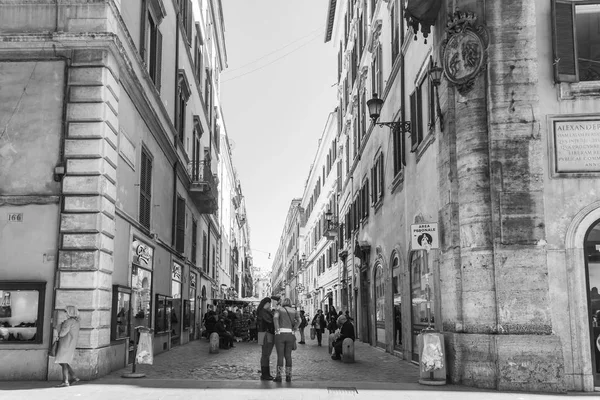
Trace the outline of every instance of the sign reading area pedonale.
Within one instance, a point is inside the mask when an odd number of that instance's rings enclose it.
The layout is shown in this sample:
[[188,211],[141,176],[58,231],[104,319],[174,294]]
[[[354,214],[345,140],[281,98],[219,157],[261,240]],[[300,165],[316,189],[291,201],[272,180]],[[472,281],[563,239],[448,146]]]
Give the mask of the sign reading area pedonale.
[[584,120],[554,121],[554,135],[556,164],[556,172],[569,172],[573,173],[582,172],[600,172],[600,119],[593,120]]

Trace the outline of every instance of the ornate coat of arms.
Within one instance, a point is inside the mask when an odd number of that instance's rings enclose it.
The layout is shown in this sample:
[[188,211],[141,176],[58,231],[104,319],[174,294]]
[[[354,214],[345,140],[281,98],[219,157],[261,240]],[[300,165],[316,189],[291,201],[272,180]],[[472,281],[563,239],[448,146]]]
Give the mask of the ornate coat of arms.
[[457,10],[454,14],[449,15],[449,21],[446,28],[447,38],[442,42],[441,51],[441,56],[444,73],[449,82],[455,85],[460,93],[464,94],[470,90],[473,86],[475,78],[486,68],[487,58],[486,52],[489,40],[487,31],[485,27],[481,25],[476,25],[477,18],[473,12],[461,12]]

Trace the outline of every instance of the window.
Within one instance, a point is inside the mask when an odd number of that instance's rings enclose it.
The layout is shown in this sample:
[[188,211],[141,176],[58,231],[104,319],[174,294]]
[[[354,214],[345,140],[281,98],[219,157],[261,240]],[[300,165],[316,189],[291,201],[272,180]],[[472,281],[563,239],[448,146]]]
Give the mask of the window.
[[111,340],[120,340],[131,336],[130,333],[130,316],[131,294],[131,289],[123,286],[115,285],[113,286],[112,313],[112,319]]
[[178,71],[178,100],[176,105],[175,124],[176,126],[178,139],[182,146],[184,145],[185,136],[186,118],[186,108],[187,102],[191,94],[189,82],[183,70]]
[[213,244],[212,249],[212,254],[211,252],[212,260],[212,275],[213,279],[216,278],[216,254],[215,247]]
[[553,0],[553,29],[554,39],[553,44],[554,54],[555,81],[560,82],[600,81],[600,29],[600,1],[581,1]]
[[184,253],[185,248],[184,244],[185,236],[185,218],[186,210],[185,200],[178,195],[176,205],[176,226],[175,249],[180,253]]
[[363,219],[368,217],[369,213],[369,181],[370,180],[366,179],[361,190],[361,209],[362,213],[361,218]]
[[434,88],[429,79],[423,78],[422,80],[410,97],[411,119],[411,150],[414,152],[423,141],[424,138],[429,131],[435,124],[435,113],[433,112],[434,104],[434,94],[433,92]]
[[179,0],[178,3],[179,3],[181,19],[186,37],[187,42],[191,47],[192,39],[193,12],[192,4],[191,0]]
[[383,175],[384,169],[383,159],[383,155],[381,152],[378,157],[377,156],[371,172],[372,186],[372,201],[375,206],[378,203],[382,200],[384,188],[384,179]]
[[386,341],[386,336],[385,332],[386,324],[385,325],[386,318],[385,305],[386,301],[385,284],[385,279],[382,266],[380,264],[375,267],[374,288],[375,295],[376,339],[377,345],[384,348]]
[[358,116],[360,123],[360,134],[359,134],[361,142],[365,139],[366,133],[366,118],[367,114],[366,105],[366,90],[363,90],[362,95],[359,101],[360,101],[359,108],[359,116]]
[[373,53],[373,59],[371,68],[372,72],[372,93],[381,95],[383,90],[382,76],[381,65],[382,63],[381,46],[378,46]]
[[202,268],[205,273],[208,273],[208,249],[207,244],[208,246],[207,240],[207,236],[206,232],[203,232],[202,251]]
[[160,92],[161,82],[162,46],[162,35],[158,27],[164,15],[160,6],[158,6],[156,1],[145,2],[146,6],[142,11],[140,49],[140,53],[142,58],[146,64],[150,77],[158,91]]
[[155,312],[156,316],[155,333],[166,333],[171,331],[171,321],[172,303],[172,299],[168,296],[157,294],[156,297],[156,310]]
[[196,79],[198,83],[202,82],[203,62],[203,55],[202,48],[203,44],[200,32],[200,23],[195,24],[196,29],[195,52],[194,74]]
[[0,281],[0,344],[8,343],[12,344],[43,343],[43,334],[44,306],[46,282],[12,282]]
[[152,280],[152,271],[146,269],[133,264],[132,267],[132,310],[134,321],[134,326],[140,326],[151,327],[151,302]]
[[391,26],[391,61],[393,66],[396,60],[400,50],[399,27],[399,10],[397,0],[393,0],[392,2],[390,18]]
[[192,221],[192,235],[191,256],[191,260],[194,265],[196,264],[197,258],[197,222],[194,218]]
[[[406,164],[405,153],[404,132],[400,123],[394,127],[392,134],[393,134],[393,155],[394,173],[394,177],[398,174]],[[398,122],[400,122],[401,118],[400,116]]]
[[142,226],[150,230],[150,221],[152,206],[151,200],[152,178],[152,158],[146,148],[142,147],[140,166],[140,193],[139,216],[139,221]]

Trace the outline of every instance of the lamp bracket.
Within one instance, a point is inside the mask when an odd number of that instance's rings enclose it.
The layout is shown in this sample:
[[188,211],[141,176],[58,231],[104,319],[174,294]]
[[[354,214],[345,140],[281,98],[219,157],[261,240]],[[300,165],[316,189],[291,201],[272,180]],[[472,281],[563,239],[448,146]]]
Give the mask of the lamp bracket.
[[402,121],[397,121],[395,122],[375,122],[376,125],[381,126],[385,126],[394,129],[399,126],[401,126],[403,133],[410,132],[411,130],[411,123],[410,121],[400,122]]

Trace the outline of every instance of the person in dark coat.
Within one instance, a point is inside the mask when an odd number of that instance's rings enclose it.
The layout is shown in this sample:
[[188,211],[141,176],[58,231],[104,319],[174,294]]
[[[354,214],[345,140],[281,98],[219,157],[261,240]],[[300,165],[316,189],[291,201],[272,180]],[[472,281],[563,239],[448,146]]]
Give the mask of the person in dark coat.
[[271,308],[272,299],[269,297],[265,297],[260,303],[257,309],[257,321],[258,343],[261,347],[261,357],[260,361],[261,369],[261,380],[273,380],[274,378],[270,373],[270,358],[274,345],[274,340],[275,328],[273,320],[273,314]]
[[308,323],[306,318],[305,315],[305,311],[301,309],[300,314],[301,322],[299,326],[300,338],[299,344],[305,344],[305,334],[304,330]]
[[340,328],[340,333],[338,337],[334,343],[333,342],[333,347],[335,351],[335,355],[332,355],[332,359],[336,360],[340,360],[341,358],[343,341],[347,338],[351,338],[353,342],[355,339],[355,332],[353,324],[343,315],[338,318],[337,323]]
[[234,341],[233,335],[228,330],[227,323],[227,319],[225,313],[223,313],[219,318],[219,319],[215,326],[215,330],[219,335],[219,337],[226,337],[230,348],[234,348],[235,347],[233,343]]
[[327,323],[323,314],[323,310],[319,309],[316,314],[311,323],[311,324],[315,329],[315,331],[318,343],[318,346],[321,346],[322,339],[322,335],[327,325]]

